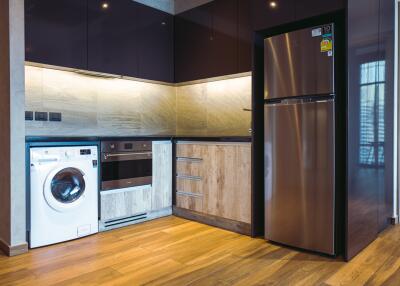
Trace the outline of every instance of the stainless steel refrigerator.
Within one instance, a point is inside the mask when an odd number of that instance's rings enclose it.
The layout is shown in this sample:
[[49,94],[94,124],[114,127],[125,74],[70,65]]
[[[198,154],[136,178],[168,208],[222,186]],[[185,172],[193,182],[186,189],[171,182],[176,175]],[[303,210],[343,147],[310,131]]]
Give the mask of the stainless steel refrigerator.
[[335,255],[335,126],[334,41],[333,24],[328,24],[266,38],[264,42],[265,77],[264,82],[264,127],[265,131],[264,150],[265,188],[265,238],[269,240],[291,246],[332,255]]

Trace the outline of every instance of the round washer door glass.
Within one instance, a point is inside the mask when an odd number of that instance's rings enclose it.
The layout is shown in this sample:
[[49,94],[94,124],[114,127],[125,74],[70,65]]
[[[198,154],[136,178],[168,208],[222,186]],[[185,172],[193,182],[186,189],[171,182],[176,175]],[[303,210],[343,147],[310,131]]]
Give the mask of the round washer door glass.
[[53,178],[51,182],[51,192],[55,199],[60,202],[66,204],[73,203],[81,197],[85,191],[85,183],[84,176],[81,171],[75,168],[65,168],[57,173]]

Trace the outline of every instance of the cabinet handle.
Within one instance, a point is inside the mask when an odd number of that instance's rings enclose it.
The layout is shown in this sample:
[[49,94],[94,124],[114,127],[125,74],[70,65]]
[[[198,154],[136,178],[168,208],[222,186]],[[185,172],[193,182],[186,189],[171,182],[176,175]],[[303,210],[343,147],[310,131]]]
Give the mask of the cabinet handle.
[[193,193],[189,192],[177,191],[176,192],[177,195],[182,195],[187,196],[200,198],[204,196],[201,194]]
[[201,181],[202,179],[202,177],[198,176],[181,175],[177,175],[176,178],[179,179],[183,179],[195,181]]
[[178,157],[176,160],[179,162],[184,162],[199,163],[203,161],[203,159],[202,158],[198,158],[182,157]]

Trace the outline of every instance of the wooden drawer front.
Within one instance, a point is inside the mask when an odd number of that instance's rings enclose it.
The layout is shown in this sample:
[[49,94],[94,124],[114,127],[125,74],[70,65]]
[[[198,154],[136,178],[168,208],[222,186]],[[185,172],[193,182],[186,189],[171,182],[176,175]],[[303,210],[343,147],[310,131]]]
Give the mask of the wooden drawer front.
[[176,206],[180,208],[186,209],[194,211],[201,212],[203,211],[202,202],[203,200],[201,196],[194,196],[185,194],[177,193],[176,196]]
[[120,218],[127,217],[149,211],[151,208],[151,186],[143,186],[139,187],[129,188],[112,191],[106,191],[101,193],[101,220],[104,221]]
[[179,158],[186,158],[194,160],[198,159],[202,160],[207,153],[207,145],[197,144],[192,144],[178,143],[176,147],[176,157]]
[[177,192],[181,192],[188,193],[196,195],[203,195],[203,183],[202,179],[197,179],[197,177],[193,177],[192,179],[189,177],[177,177],[176,180],[176,190]]
[[195,176],[203,178],[204,174],[204,165],[202,160],[191,160],[179,158],[177,158],[176,165],[176,171],[177,175]]

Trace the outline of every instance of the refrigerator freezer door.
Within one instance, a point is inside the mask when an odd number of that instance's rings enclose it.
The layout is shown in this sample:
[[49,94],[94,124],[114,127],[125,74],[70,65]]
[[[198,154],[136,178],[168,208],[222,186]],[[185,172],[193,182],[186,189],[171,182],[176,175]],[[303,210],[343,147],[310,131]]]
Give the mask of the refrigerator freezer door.
[[265,235],[266,239],[291,246],[333,255],[334,251],[334,191],[335,187],[334,150],[334,100],[294,104],[273,104],[265,105],[265,194]]
[[[314,28],[309,28],[275,36],[265,39],[264,44],[264,76],[265,78],[264,99],[285,98],[296,96],[323,95],[334,94],[334,52],[333,25],[327,25]],[[328,32],[330,26],[331,33]]]

